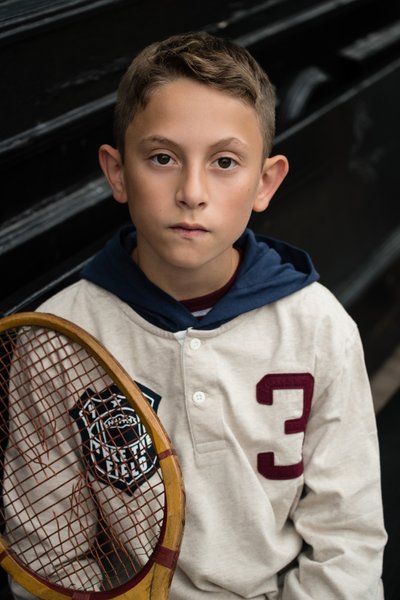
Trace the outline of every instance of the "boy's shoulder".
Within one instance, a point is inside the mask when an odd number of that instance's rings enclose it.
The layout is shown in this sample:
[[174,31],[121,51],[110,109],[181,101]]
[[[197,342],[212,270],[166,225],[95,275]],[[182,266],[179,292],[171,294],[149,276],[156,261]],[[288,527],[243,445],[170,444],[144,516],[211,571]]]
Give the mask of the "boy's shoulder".
[[93,294],[91,288],[96,287],[101,295],[101,288],[92,285],[83,279],[79,279],[79,280],[65,287],[48,298],[41,303],[37,310],[42,311],[53,309],[58,306],[68,305],[70,303],[76,301],[77,297],[85,296]]
[[357,325],[345,308],[331,291],[318,281],[313,283],[296,292],[281,299],[276,302],[275,311],[280,322],[292,323],[292,328],[306,336],[329,340],[330,344],[335,341],[339,344],[352,341],[359,336]]
[[279,303],[287,308],[287,310],[294,310],[296,313],[311,316],[318,319],[329,318],[337,319],[341,322],[355,325],[353,321],[344,307],[334,293],[317,280],[301,289],[277,301]]
[[112,305],[120,302],[117,298],[100,287],[81,278],[80,280],[72,284],[53,295],[41,304],[37,309],[38,312],[50,313],[70,320],[78,324],[86,322],[88,317],[107,313]]

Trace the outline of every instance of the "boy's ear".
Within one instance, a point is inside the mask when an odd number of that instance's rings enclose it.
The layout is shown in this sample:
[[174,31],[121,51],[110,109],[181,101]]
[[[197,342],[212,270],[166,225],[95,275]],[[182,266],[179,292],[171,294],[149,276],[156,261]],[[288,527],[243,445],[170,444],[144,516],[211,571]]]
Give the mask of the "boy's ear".
[[288,173],[289,165],[287,158],[281,154],[265,159],[261,174],[259,188],[253,208],[254,212],[262,212],[267,208],[273,196]]
[[124,203],[128,202],[126,193],[122,161],[121,156],[118,150],[107,144],[102,144],[99,149],[99,162],[103,172],[111,188],[114,198],[117,202]]

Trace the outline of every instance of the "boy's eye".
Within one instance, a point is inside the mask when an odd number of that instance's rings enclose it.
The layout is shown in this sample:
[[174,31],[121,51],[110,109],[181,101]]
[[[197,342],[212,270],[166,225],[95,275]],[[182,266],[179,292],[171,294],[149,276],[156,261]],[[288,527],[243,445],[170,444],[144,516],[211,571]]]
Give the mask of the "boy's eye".
[[216,160],[217,163],[220,168],[226,170],[231,169],[236,166],[236,162],[233,158],[229,157],[222,157]]
[[160,153],[151,157],[151,159],[155,164],[160,165],[169,165],[172,160],[171,156],[167,155],[169,154]]

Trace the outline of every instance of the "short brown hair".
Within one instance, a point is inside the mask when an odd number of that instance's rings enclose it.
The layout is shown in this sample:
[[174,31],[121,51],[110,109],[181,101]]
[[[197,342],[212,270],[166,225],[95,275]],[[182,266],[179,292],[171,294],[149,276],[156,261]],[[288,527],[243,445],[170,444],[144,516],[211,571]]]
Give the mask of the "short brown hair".
[[164,41],[153,43],[142,50],[134,59],[128,68],[119,85],[114,117],[114,132],[115,142],[123,159],[126,130],[138,111],[145,108],[153,91],[160,86],[179,78],[184,77],[203,83],[240,99],[254,108],[258,117],[264,141],[264,153],[266,157],[270,154],[275,132],[275,94],[274,89],[268,77],[261,67],[246,49],[226,39],[213,36],[204,32],[194,32],[171,36]]

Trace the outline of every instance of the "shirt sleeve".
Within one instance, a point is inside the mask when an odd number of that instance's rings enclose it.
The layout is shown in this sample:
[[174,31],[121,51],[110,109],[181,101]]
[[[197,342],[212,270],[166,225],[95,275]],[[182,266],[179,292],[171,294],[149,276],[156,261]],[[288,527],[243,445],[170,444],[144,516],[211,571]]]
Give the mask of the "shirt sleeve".
[[22,587],[14,580],[10,577],[9,578],[9,583],[13,600],[39,600],[38,598]]
[[[124,583],[141,569],[153,552],[162,530],[165,500],[164,485],[155,450],[145,428],[136,422],[132,414],[121,413],[119,402],[126,399],[112,390],[111,381],[100,369],[98,373],[92,364],[81,367],[73,346],[64,345],[59,349],[54,339],[51,347],[45,349],[32,337],[35,352],[15,353],[11,370],[9,412],[9,444],[5,455],[3,498],[6,528],[5,539],[20,561],[45,579],[61,587],[99,592],[108,587]],[[99,428],[98,436],[91,437],[94,427],[87,426],[82,434],[77,423],[77,413],[88,419],[88,413]],[[15,599],[31,598],[13,581],[12,586]],[[121,421],[123,427],[129,421],[132,437],[127,430],[122,435],[112,423]],[[93,470],[90,460],[101,445],[104,452]],[[92,383],[99,395],[89,396],[89,404],[84,406],[79,403],[91,389]],[[118,481],[113,485],[112,475]],[[83,351],[82,360],[88,359]]]
[[[99,580],[99,567],[90,555],[91,548],[96,538],[97,522],[96,514],[94,499],[85,483],[86,472],[78,466],[79,462],[67,459],[71,454],[70,442],[53,422],[52,403],[64,401],[55,393],[53,383],[48,383],[46,395],[34,380],[38,378],[36,365],[14,360],[10,382],[9,431],[10,444],[5,455],[3,498],[6,524],[5,539],[15,554],[35,572],[41,574],[47,579],[65,587],[83,586],[85,581]],[[11,582],[15,599],[32,597],[15,583]],[[56,465],[58,474],[55,479],[52,465]],[[43,383],[45,376],[45,371],[39,374]],[[59,489],[64,490],[60,501]],[[17,386],[19,393],[12,392]],[[68,411],[67,400],[64,407]],[[81,573],[77,579],[76,572]]]
[[281,600],[308,600],[320,598],[326,600],[380,600],[384,597],[381,578],[383,553],[386,537],[383,521],[379,452],[375,416],[360,338],[356,329],[351,341],[343,349],[343,360],[339,371],[328,386],[318,394],[314,401],[304,443],[304,460],[305,490],[302,498],[291,515],[296,529],[304,541],[304,547],[299,557],[297,566],[286,574]]

